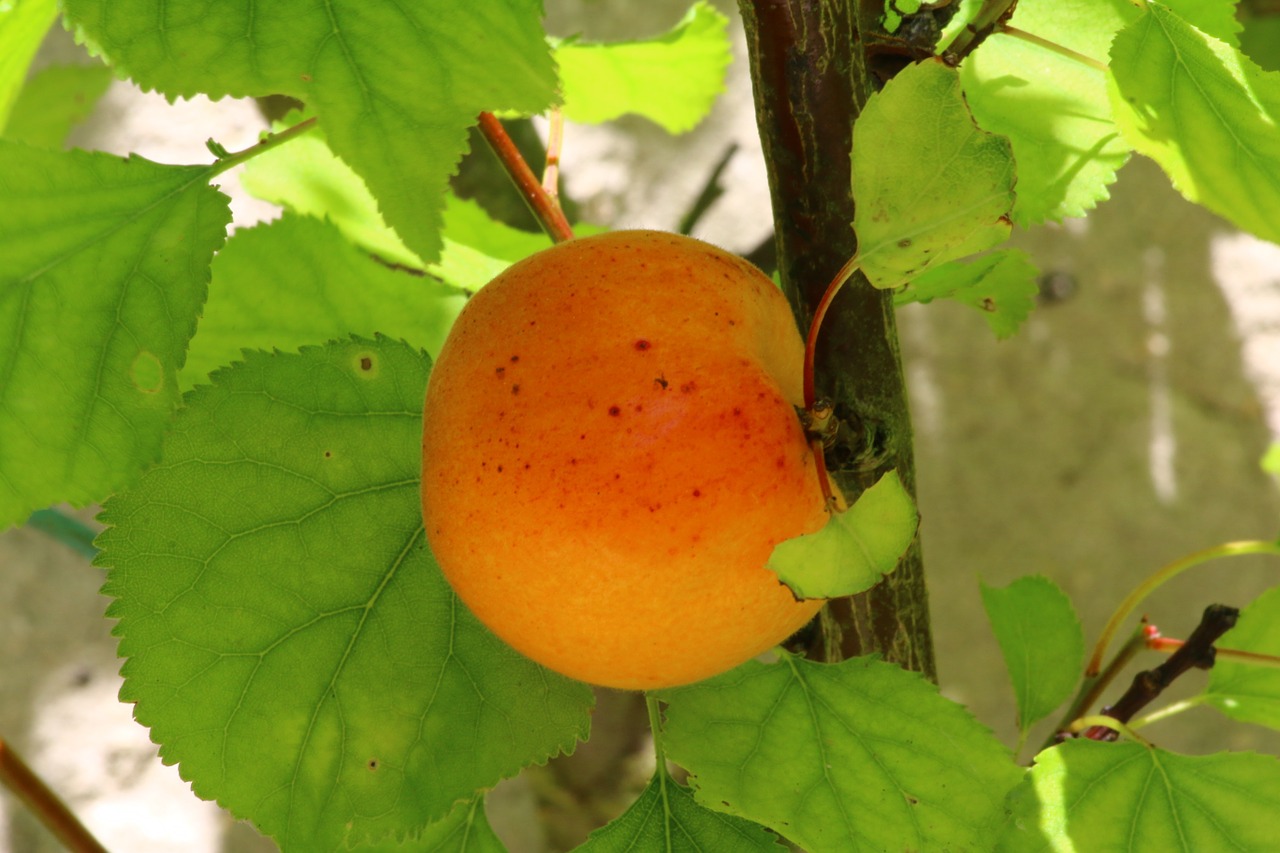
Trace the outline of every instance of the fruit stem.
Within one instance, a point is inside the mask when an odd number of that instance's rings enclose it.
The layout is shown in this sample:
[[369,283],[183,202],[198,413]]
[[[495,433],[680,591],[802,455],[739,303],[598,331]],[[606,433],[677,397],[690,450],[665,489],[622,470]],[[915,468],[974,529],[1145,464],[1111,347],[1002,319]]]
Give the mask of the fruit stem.
[[1180,558],[1162,567],[1146,579],[1127,596],[1117,608],[1106,625],[1094,649],[1085,672],[1086,677],[1096,676],[1101,668],[1101,662],[1108,646],[1122,624],[1152,592],[1174,577],[1191,568],[1219,558],[1242,555],[1257,554],[1280,555],[1280,542],[1273,541],[1252,540],[1224,543]]
[[489,112],[481,112],[478,119],[479,129],[541,225],[554,242],[564,242],[574,238],[573,231],[557,201],[550,196],[522,156],[496,116]]
[[[815,380],[815,359],[818,334],[829,307],[837,293],[859,268],[858,256],[854,255],[840,268],[825,290],[815,309],[806,340],[803,367],[803,396],[806,410],[813,414],[816,405]],[[814,456],[816,471],[824,500],[824,507],[828,513],[835,513],[838,509],[825,463],[824,444],[822,438],[814,437],[809,441]]]
[[842,266],[828,285],[814,311],[814,316],[810,325],[806,342],[803,371],[803,384],[804,402],[806,409],[813,409],[815,402],[815,381],[814,372],[816,345],[819,331],[828,309],[835,296],[846,282],[859,268],[859,258],[855,255]]
[[92,835],[59,797],[36,775],[19,755],[0,736],[0,782],[11,791],[49,830],[66,848],[74,853],[108,853],[105,849]]

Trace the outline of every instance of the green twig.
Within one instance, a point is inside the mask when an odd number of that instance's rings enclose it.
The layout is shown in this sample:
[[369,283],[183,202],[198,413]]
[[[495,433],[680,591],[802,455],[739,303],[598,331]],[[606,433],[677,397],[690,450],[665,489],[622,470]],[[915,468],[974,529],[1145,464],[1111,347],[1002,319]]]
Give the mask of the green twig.
[[1116,677],[1140,651],[1145,648],[1147,639],[1144,624],[1134,632],[1100,674],[1092,676],[1086,675],[1083,680],[1072,703],[1041,747],[1040,752],[1058,743],[1060,734],[1071,730],[1072,725],[1086,709],[1093,706]]
[[1141,718],[1129,723],[1130,729],[1136,730],[1186,711],[1203,704],[1208,699],[1203,693],[1193,697],[1172,703]]
[[1090,715],[1076,720],[1068,730],[1074,734],[1095,727],[1106,728],[1117,732],[1136,742],[1151,748],[1153,744],[1137,734],[1132,727],[1112,717],[1104,715]]
[[91,559],[97,555],[98,550],[93,543],[96,534],[91,528],[67,514],[52,508],[35,511],[28,519],[27,526],[45,533],[64,545]]
[[1019,28],[1005,24],[998,27],[997,31],[1045,49],[1104,74],[1108,73],[1109,69],[1106,64],[1058,43],[1049,40]]
[[299,136],[313,129],[317,123],[317,117],[311,117],[284,130],[263,136],[259,142],[241,151],[219,156],[211,170],[211,176],[219,175],[251,159]]
[[1094,649],[1085,672],[1086,677],[1096,676],[1101,668],[1102,659],[1109,644],[1122,625],[1148,596],[1165,583],[1188,569],[1220,558],[1253,554],[1263,554],[1280,556],[1280,542],[1272,541],[1251,540],[1226,543],[1206,549],[1178,559],[1166,565],[1147,578],[1122,601],[1107,623]]

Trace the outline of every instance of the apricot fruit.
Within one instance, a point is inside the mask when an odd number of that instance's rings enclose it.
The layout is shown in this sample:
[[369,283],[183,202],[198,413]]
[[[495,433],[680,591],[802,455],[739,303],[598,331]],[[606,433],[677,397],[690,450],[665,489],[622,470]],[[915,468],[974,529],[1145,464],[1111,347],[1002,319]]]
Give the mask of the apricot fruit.
[[555,671],[591,683],[630,690],[682,685],[721,673],[771,648],[809,621],[823,602],[797,600],[766,565],[776,543],[822,528],[827,518],[812,455],[795,409],[802,401],[803,344],[786,300],[766,276],[743,260],[692,238],[650,231],[622,231],[562,243],[518,262],[476,293],[456,320],[429,378],[424,411],[422,502],[426,534],[437,561],[459,597],[483,623],[515,649]]

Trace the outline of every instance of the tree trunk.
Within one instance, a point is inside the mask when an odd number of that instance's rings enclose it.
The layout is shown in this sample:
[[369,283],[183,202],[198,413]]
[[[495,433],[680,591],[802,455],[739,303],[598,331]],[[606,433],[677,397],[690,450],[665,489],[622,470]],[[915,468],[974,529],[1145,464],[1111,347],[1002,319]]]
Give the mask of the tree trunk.
[[[856,250],[850,159],[853,122],[876,86],[868,53],[884,54],[888,39],[876,31],[876,20],[883,7],[876,1],[840,0],[738,0],[746,28],[757,115],[771,189],[781,281],[802,328],[806,328],[830,280]],[[816,393],[832,402],[842,425],[841,441],[827,456],[833,476],[850,501],[893,468],[911,493],[915,491],[911,427],[891,296],[857,275],[846,284],[825,317],[816,357]],[[825,612],[823,635],[808,641],[804,651],[817,658],[838,659],[875,652],[931,678],[936,677],[921,554],[918,539],[895,571],[875,588],[850,598],[833,600]]]

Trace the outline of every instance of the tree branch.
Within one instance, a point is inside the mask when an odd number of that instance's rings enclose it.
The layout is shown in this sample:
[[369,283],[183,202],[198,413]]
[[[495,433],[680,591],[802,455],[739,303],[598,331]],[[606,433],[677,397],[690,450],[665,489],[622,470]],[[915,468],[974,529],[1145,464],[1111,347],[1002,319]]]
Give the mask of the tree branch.
[[[738,0],[746,27],[758,122],[769,173],[781,278],[802,329],[807,327],[830,279],[856,251],[850,175],[852,124],[874,89],[863,46],[884,6],[875,0]],[[844,422],[844,449],[827,453],[828,468],[850,501],[894,467],[909,490],[915,491],[911,430],[891,298],[855,275],[832,303],[817,349],[818,394],[834,402],[836,416]],[[874,652],[933,677],[934,660],[920,550],[915,544],[894,573],[868,593],[830,603],[825,636],[807,641],[805,653],[823,658],[823,649],[837,647],[844,658]]]

